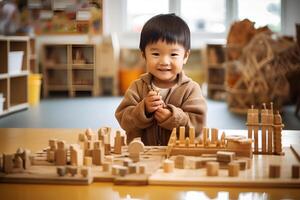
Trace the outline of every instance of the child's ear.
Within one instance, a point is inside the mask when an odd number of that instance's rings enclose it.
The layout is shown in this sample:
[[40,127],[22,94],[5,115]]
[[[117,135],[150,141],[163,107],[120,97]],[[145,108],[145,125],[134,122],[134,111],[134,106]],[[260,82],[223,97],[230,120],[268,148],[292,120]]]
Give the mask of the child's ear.
[[141,51],[141,54],[144,59],[146,59],[145,52],[143,51]]
[[183,63],[186,64],[189,56],[190,54],[190,50],[186,51],[185,52]]

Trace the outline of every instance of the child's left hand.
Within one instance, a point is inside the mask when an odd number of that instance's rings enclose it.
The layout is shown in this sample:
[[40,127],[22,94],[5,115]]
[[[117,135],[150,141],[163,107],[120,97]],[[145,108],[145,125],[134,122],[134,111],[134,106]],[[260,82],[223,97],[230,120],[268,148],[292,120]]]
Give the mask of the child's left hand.
[[162,108],[159,108],[155,111],[154,116],[154,117],[157,121],[161,123],[162,122],[169,118],[172,114],[170,110],[166,108],[160,107]]

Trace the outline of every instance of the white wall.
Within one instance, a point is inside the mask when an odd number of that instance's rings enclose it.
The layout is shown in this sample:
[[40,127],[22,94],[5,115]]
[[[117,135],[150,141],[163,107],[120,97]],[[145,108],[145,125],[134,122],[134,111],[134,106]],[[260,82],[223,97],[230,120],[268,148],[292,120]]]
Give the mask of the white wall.
[[282,18],[282,34],[287,35],[296,36],[295,23],[296,23],[300,24],[300,1],[298,0],[282,0],[283,9]]

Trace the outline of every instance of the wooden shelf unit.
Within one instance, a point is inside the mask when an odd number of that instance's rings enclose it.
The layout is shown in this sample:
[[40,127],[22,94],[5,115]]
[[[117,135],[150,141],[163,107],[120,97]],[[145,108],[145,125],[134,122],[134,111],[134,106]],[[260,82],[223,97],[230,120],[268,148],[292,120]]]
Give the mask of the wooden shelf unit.
[[[30,50],[29,41],[29,37],[23,36],[0,36],[0,91],[5,99],[3,106],[3,111],[0,115],[1,116],[24,109],[28,108],[29,104],[28,103],[28,90],[27,83],[28,85],[29,65]],[[22,62],[21,71],[13,74],[9,73],[9,53],[15,51],[24,51]]]
[[225,83],[225,49],[224,45],[220,44],[207,44],[206,50],[207,60],[207,72],[206,76],[207,80],[207,94],[208,98],[214,99],[217,100],[225,100],[226,96]]
[[77,91],[89,91],[94,96],[98,95],[98,91],[96,81],[96,44],[44,44],[43,47],[42,70],[44,79],[43,80],[43,93],[44,97],[48,97],[50,91],[66,91],[70,97],[74,97]]

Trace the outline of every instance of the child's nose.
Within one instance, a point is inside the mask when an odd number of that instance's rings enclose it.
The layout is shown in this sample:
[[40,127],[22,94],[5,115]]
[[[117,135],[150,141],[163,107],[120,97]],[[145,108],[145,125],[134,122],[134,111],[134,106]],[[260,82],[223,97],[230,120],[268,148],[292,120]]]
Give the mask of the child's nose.
[[166,56],[162,56],[160,59],[160,63],[158,64],[163,65],[168,65],[170,62],[169,58]]

